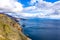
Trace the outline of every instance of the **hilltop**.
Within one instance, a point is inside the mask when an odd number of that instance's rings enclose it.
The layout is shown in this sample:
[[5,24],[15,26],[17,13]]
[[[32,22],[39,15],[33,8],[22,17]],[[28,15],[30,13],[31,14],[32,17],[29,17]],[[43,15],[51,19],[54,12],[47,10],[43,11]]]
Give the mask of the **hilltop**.
[[17,23],[19,22],[17,22],[13,19],[7,15],[2,13],[0,13],[0,40],[31,40],[23,34],[21,30],[22,30],[21,26]]

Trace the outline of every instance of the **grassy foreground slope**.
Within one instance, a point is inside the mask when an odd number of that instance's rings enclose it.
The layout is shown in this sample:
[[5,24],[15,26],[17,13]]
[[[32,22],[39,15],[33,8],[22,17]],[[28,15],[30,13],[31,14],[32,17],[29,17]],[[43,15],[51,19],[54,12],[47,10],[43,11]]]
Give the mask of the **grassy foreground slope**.
[[21,28],[19,24],[14,20],[8,16],[4,14],[0,14],[0,40],[31,40],[29,38],[24,35],[21,31]]

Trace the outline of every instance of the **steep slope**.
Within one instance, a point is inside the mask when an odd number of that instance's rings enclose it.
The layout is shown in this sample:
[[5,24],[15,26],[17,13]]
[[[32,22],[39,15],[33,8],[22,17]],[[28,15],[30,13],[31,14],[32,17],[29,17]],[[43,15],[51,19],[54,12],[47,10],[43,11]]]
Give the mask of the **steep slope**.
[[14,20],[7,15],[0,13],[0,40],[31,40],[29,38],[24,35],[21,31],[21,28],[19,24]]

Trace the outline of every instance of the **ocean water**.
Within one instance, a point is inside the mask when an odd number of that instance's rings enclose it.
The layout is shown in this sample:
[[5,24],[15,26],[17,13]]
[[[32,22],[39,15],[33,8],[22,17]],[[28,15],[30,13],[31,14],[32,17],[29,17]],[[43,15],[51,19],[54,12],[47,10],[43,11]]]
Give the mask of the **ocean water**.
[[43,19],[39,18],[35,18],[33,19],[22,20],[21,19],[19,23],[20,23],[23,29],[24,30],[22,30],[25,35],[29,37],[33,40],[60,40],[60,20],[55,19],[57,20],[53,19]]

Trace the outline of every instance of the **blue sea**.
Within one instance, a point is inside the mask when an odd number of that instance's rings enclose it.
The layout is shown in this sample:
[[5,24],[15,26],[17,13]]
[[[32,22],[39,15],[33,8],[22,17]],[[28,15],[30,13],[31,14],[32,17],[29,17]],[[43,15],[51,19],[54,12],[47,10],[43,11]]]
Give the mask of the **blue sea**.
[[32,19],[20,20],[19,22],[21,25],[23,29],[24,30],[22,30],[25,35],[29,37],[33,40],[60,40],[60,20],[56,19],[48,19],[38,18],[34,18]]

